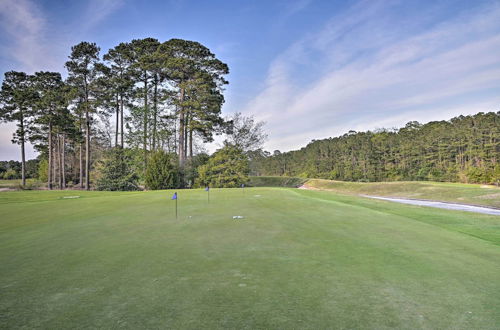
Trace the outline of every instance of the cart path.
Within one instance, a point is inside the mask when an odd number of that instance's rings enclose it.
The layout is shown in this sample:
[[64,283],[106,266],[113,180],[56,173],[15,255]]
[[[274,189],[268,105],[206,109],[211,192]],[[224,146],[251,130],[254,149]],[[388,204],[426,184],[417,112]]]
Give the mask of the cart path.
[[463,211],[494,215],[500,216],[500,209],[497,209],[486,207],[463,204],[452,203],[436,201],[422,200],[400,198],[386,197],[363,195],[359,196],[375,199],[390,201],[406,204],[421,206],[425,206],[445,209]]

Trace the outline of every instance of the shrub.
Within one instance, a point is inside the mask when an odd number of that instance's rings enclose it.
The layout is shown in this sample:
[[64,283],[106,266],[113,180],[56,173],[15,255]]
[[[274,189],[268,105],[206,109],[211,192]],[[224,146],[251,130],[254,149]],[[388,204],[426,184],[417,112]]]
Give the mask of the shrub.
[[3,177],[4,179],[9,180],[13,179],[17,179],[19,178],[19,174],[13,169],[8,169],[4,172]]
[[145,180],[146,188],[153,190],[177,188],[179,185],[179,171],[176,162],[176,157],[161,150],[153,153],[149,158],[145,176]]
[[43,182],[47,182],[48,180],[48,161],[44,159],[45,160],[41,160],[38,165],[38,177],[39,181]]
[[224,187],[231,188],[238,187],[248,182],[249,166],[248,158],[241,149],[233,145],[227,144],[224,147],[215,152],[205,165],[201,166],[198,171],[199,173],[198,184],[202,186],[205,185],[209,185],[213,187]]
[[188,187],[197,187],[199,182],[197,181],[199,175],[198,171],[201,166],[206,164],[210,157],[205,153],[199,153],[201,154],[194,155],[192,159],[188,159],[186,163],[184,168],[183,175],[184,181]]
[[132,158],[124,149],[116,148],[109,151],[104,159],[97,164],[97,179],[96,186],[97,190],[118,191],[124,191],[139,190],[137,180],[138,182],[138,177],[133,168],[132,163]]

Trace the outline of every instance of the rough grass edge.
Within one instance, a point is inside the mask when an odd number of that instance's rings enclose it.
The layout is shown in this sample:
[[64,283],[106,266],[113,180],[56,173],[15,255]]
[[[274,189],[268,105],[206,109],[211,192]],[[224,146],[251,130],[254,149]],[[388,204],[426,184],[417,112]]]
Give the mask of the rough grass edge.
[[303,185],[309,179],[296,177],[274,176],[250,176],[248,184],[249,187],[280,187],[297,188]]

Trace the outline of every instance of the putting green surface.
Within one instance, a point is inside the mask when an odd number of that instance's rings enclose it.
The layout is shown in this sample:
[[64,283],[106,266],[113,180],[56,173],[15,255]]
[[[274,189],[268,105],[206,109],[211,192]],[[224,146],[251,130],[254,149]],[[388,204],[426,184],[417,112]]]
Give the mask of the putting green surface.
[[[172,191],[118,193],[96,192],[54,191],[0,192],[0,328],[179,328],[202,329],[213,328],[320,329],[324,328],[471,329],[496,329],[500,321],[500,217],[406,205],[318,191],[271,188],[211,190],[209,204],[204,190],[179,190],[179,218],[175,219]],[[232,220],[234,215],[242,215],[244,219]]]

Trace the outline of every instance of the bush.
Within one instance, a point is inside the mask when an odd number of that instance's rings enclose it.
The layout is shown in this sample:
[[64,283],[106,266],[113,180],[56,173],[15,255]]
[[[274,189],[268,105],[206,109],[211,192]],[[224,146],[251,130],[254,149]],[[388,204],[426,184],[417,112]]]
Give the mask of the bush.
[[25,186],[22,186],[20,183],[18,189],[23,190],[36,190],[40,188],[41,186],[40,182],[38,182],[31,180],[32,181],[27,181]]
[[13,169],[7,169],[3,174],[3,178],[7,180],[18,179],[20,177],[18,173]]
[[47,182],[48,180],[48,161],[44,159],[45,160],[41,160],[38,165],[38,177],[39,181],[43,182]]
[[138,177],[134,170],[132,165],[133,159],[124,149],[116,148],[108,152],[105,158],[97,164],[97,179],[96,184],[97,190],[116,191],[128,191],[139,190],[138,183]]
[[198,182],[197,181],[199,175],[198,170],[201,166],[206,164],[210,157],[204,153],[199,153],[201,154],[194,155],[192,159],[188,159],[185,165],[183,173],[183,177],[184,181],[188,187],[196,187]]
[[179,170],[178,170],[176,157],[160,150],[161,151],[154,152],[149,158],[145,176],[145,180],[146,188],[153,190],[177,188],[179,185]]
[[248,158],[239,147],[227,144],[224,147],[215,152],[205,165],[201,166],[198,171],[199,172],[198,185],[202,186],[207,185],[214,187],[222,187],[231,188],[238,187],[248,182],[249,166]]
[[490,179],[490,175],[486,169],[479,168],[477,167],[471,166],[466,170],[466,174],[468,182],[469,183],[489,183]]

